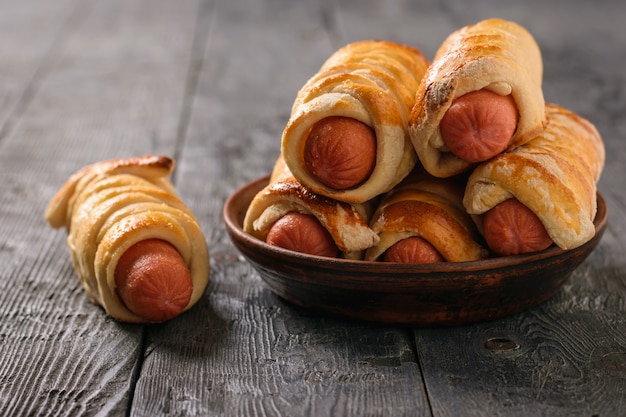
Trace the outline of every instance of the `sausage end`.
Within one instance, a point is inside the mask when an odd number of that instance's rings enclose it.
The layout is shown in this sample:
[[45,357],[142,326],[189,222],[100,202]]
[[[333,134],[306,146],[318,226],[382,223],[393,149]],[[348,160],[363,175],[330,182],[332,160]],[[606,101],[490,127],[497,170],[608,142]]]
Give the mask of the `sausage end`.
[[409,264],[427,264],[443,262],[446,260],[443,257],[431,243],[420,237],[412,236],[401,240],[397,242],[388,249],[383,256],[383,260],[386,262],[391,262]]
[[169,243],[159,239],[152,239],[139,242],[131,247],[121,256],[115,270],[116,291],[127,308],[132,312],[150,322],[162,322],[174,318],[182,312],[189,303],[193,289],[193,283],[190,271],[178,251]]
[[440,131],[444,142],[450,151],[459,158],[468,162],[475,163],[484,161],[504,151],[508,146],[517,127],[518,117],[518,112],[516,104],[511,95],[503,96],[487,90],[483,89],[468,93],[455,99],[444,115],[440,123]]
[[548,248],[553,242],[539,218],[527,207],[515,198],[511,198],[497,205],[485,213],[483,220],[484,234],[485,240],[492,251],[501,256],[514,255],[539,251]]
[[318,121],[312,128],[305,143],[304,156],[305,165],[309,173],[321,183],[330,188],[338,190],[348,189],[359,185],[371,175],[376,163],[376,137],[373,129],[360,121],[348,117],[332,116]]
[[313,255],[329,257],[338,257],[339,251],[335,243],[330,234],[314,216],[296,212],[290,212],[278,220],[271,226],[266,239],[266,243],[298,252]]

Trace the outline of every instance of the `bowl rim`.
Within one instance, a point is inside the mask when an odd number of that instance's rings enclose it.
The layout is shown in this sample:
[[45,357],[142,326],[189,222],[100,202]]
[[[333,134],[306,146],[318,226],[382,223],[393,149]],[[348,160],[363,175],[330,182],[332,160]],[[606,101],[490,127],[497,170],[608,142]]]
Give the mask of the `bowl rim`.
[[[232,240],[243,243],[256,253],[287,260],[291,263],[319,268],[336,269],[340,268],[344,270],[353,271],[364,270],[375,267],[380,272],[381,265],[388,275],[400,275],[425,273],[432,274],[486,272],[523,264],[528,264],[559,257],[595,244],[605,230],[608,218],[608,209],[604,197],[597,191],[597,212],[594,219],[595,233],[594,237],[579,247],[569,250],[565,250],[553,245],[543,251],[517,255],[494,257],[476,261],[454,262],[445,262],[430,264],[416,264],[386,263],[378,261],[352,260],[341,258],[331,258],[301,253],[270,245],[245,232],[242,225],[243,216],[254,196],[253,190],[260,191],[269,181],[269,174],[246,183],[234,191],[226,200],[223,207],[223,220]],[[249,201],[241,202],[240,200],[247,191],[252,197]],[[238,206],[243,209],[237,211]]]

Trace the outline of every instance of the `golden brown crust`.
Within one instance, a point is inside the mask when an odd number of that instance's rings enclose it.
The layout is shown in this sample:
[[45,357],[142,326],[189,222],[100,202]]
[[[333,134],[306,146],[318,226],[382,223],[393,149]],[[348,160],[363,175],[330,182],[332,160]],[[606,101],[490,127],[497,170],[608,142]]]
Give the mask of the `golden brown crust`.
[[605,150],[601,137],[595,127],[587,120],[572,112],[557,105],[546,104],[546,113],[548,122],[545,130],[523,145],[510,152],[504,153],[477,167],[469,178],[464,199],[464,205],[469,213],[481,214],[508,198],[515,197],[537,215],[556,244],[563,249],[571,249],[584,244],[596,234],[593,222],[596,212],[596,185],[604,166]]
[[433,245],[447,262],[474,261],[488,257],[488,252],[478,241],[480,236],[472,219],[465,211],[462,204],[463,186],[449,179],[426,178],[404,183],[385,195],[372,218],[370,226],[380,236],[380,243],[366,251],[365,260],[376,260],[394,244],[403,239],[414,236],[421,237]]
[[243,226],[244,231],[264,241],[272,224],[287,213],[291,211],[314,215],[331,235],[335,243],[346,259],[361,259],[363,250],[379,241],[377,235],[369,229],[367,222],[371,213],[370,204],[350,204],[319,195],[314,193],[300,184],[292,175],[281,157],[279,157],[273,170],[269,184],[255,196],[246,213]]
[[485,88],[502,95],[511,94],[518,108],[519,120],[509,150],[522,144],[543,128],[545,123],[544,102],[542,87],[542,60],[539,48],[531,34],[518,24],[500,19],[489,19],[459,29],[451,34],[441,45],[416,94],[415,103],[410,115],[409,128],[411,139],[420,160],[428,172],[437,177],[448,177],[470,169],[474,165],[457,157],[446,148],[439,129],[439,124],[445,113],[455,99],[467,93]]
[[92,301],[102,306],[108,314],[120,321],[140,323],[146,321],[127,309],[116,293],[114,273],[118,260],[127,249],[139,241],[155,238],[167,241],[177,249],[185,261],[192,275],[193,289],[191,298],[185,310],[191,308],[200,298],[208,282],[209,276],[209,257],[205,239],[197,219],[177,196],[168,177],[174,167],[174,161],[164,156],[146,156],[136,158],[109,160],[90,165],[73,174],[50,201],[45,213],[49,225],[54,228],[66,227],[68,234],[67,242],[74,266],[84,288]]
[[84,167],[71,175],[61,188],[50,201],[46,210],[45,217],[52,228],[59,228],[63,226],[69,227],[69,223],[71,219],[73,206],[70,202],[70,199],[74,198],[78,187],[89,182],[93,178],[98,176],[120,172],[132,173],[136,170],[141,172],[144,177],[157,180],[170,174],[174,167],[174,161],[164,156],[154,155],[146,155],[148,156],[123,159],[117,159],[104,161]]
[[[362,203],[390,189],[404,178],[416,163],[417,157],[408,136],[407,125],[416,90],[429,62],[417,49],[387,41],[362,41],[347,45],[335,52],[299,91],[292,107],[292,113],[283,133],[281,149],[287,164],[296,179],[316,193],[350,203]],[[357,187],[345,190],[335,190],[325,186],[314,178],[305,168],[304,156],[304,146],[311,128],[316,122],[330,116],[341,116],[353,118],[373,128],[377,139],[377,155],[375,168],[370,177]]]

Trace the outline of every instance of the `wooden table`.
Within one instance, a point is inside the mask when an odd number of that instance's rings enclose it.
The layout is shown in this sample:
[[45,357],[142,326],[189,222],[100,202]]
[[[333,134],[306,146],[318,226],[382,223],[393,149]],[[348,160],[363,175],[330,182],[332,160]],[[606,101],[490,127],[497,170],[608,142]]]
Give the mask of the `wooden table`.
[[[626,135],[626,6],[624,2],[547,1],[420,2],[371,0],[354,2],[151,0],[147,1],[109,0],[0,0],[0,416],[94,415],[179,416],[551,416],[613,417],[626,415],[626,241],[626,147],[623,140]],[[234,248],[222,222],[224,199],[245,183],[269,172],[279,152],[279,139],[296,92],[334,50],[351,41],[369,38],[388,39],[415,45],[431,58],[444,37],[457,28],[495,15],[527,26],[543,50],[545,100],[564,105],[593,121],[603,136],[608,155],[599,187],[609,206],[609,224],[601,243],[554,298],[528,312],[494,321],[449,328],[420,328],[371,324],[320,315],[294,307],[275,296]],[[211,281],[202,300],[189,312],[163,325],[118,324],[89,302],[72,268],[63,232],[48,228],[42,215],[49,200],[71,173],[87,164],[105,159],[163,153],[177,159],[174,181],[181,197],[200,219],[210,249]],[[491,339],[518,345],[517,349],[489,349]]]

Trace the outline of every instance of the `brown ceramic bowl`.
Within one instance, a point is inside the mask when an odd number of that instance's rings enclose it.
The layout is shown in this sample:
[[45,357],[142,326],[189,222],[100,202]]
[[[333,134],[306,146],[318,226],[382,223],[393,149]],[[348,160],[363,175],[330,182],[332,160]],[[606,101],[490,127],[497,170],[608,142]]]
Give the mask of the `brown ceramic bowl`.
[[340,316],[376,322],[418,325],[456,325],[502,317],[529,309],[547,300],[557,293],[572,273],[585,259],[598,244],[606,227],[607,217],[606,203],[601,195],[597,197],[598,209],[595,221],[596,233],[593,239],[576,249],[565,251],[553,246],[544,251],[531,254],[496,258],[472,262],[413,265],[334,259],[303,254],[272,246],[242,231],[242,222],[251,200],[268,182],[268,177],[262,177],[245,185],[229,197],[225,204],[223,214],[226,227],[235,246],[254,267],[272,291],[287,301],[303,307]]

